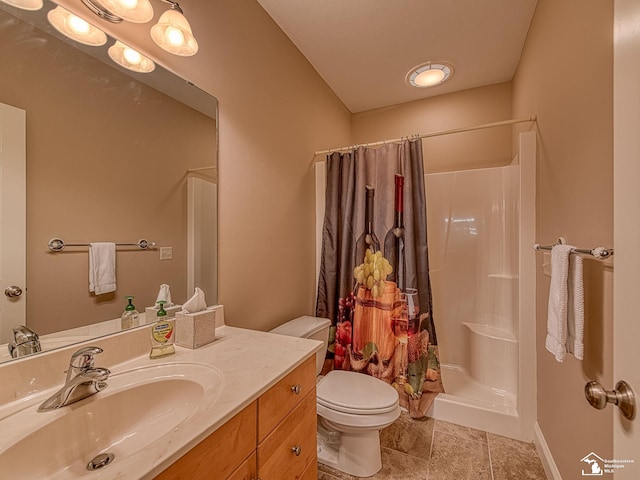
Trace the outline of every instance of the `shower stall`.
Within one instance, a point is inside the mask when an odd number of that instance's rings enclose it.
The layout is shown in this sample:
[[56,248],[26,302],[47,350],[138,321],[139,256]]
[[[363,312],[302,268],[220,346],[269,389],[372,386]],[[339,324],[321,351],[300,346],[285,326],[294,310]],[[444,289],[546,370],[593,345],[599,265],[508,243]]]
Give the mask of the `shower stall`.
[[433,293],[434,317],[437,328],[442,380],[446,393],[439,395],[428,414],[436,418],[528,441],[533,440],[533,426],[535,418],[535,365],[534,261],[535,183],[535,133],[529,132],[521,135],[518,155],[510,166],[431,174],[425,175],[430,271]]
[[448,393],[499,407],[509,413],[514,413],[517,383],[518,316],[518,278],[517,247],[519,202],[519,165],[425,175],[427,199],[430,268],[434,305],[438,306],[436,318],[443,380]]
[[[519,134],[517,155],[510,166],[425,175],[430,270],[433,298],[433,313],[436,327],[443,385],[446,393],[439,394],[426,414],[434,418],[526,441],[533,441],[536,415],[535,326],[535,255],[532,247],[535,242],[535,195],[536,135],[534,131]],[[320,265],[322,221],[324,213],[325,161],[316,164],[316,268]]]

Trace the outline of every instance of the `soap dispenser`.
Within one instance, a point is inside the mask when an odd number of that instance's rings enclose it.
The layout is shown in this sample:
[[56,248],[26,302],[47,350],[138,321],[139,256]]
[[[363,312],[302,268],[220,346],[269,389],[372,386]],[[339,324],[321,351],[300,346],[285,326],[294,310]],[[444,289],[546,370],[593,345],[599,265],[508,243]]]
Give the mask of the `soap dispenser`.
[[152,325],[151,329],[152,339],[151,337],[152,345],[150,356],[152,359],[165,357],[175,353],[174,340],[174,334],[175,318],[167,318],[167,313],[164,309],[164,305],[165,301],[159,301],[159,309],[157,313],[157,321]]
[[126,330],[138,325],[139,312],[138,312],[133,304],[132,305],[133,296],[124,297],[129,301],[124,311],[121,316],[121,329]]

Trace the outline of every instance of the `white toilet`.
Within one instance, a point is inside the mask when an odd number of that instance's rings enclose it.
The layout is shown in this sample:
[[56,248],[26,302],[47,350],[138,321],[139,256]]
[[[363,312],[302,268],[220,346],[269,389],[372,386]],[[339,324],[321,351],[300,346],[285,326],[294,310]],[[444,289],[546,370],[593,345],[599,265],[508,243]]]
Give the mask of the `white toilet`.
[[[370,477],[382,468],[379,435],[380,430],[390,425],[399,417],[400,411],[398,394],[394,388],[382,381],[368,375],[349,371],[335,370],[324,376],[319,376],[317,382],[318,448],[318,461],[348,474],[360,477]],[[321,318],[305,316],[288,322],[270,331],[277,334],[321,340],[326,346],[317,353],[317,375],[322,371],[329,334],[330,320]]]

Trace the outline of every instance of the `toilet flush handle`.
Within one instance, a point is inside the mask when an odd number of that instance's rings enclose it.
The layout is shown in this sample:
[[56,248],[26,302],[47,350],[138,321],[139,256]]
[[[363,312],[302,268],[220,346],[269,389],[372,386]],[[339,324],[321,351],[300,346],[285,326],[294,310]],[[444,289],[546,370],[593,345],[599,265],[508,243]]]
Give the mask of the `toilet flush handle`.
[[301,385],[297,384],[299,385],[295,385],[291,386],[291,391],[297,395],[299,395],[300,394],[302,389]]

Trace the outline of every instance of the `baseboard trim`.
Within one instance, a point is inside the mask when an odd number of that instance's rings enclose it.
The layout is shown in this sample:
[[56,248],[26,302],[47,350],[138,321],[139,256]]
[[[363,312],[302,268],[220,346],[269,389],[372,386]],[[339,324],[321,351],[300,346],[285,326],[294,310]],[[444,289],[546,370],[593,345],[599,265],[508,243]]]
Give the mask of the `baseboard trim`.
[[562,480],[562,478],[553,458],[553,457],[537,421],[534,426],[534,440],[533,442],[537,450],[543,465],[546,475],[549,480]]

